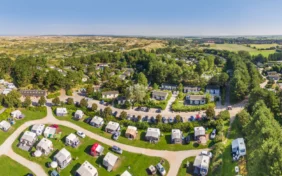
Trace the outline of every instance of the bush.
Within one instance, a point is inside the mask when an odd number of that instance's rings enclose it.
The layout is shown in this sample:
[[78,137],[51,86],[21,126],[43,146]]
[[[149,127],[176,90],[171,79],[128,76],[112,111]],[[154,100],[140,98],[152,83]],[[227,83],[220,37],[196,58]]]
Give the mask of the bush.
[[52,99],[57,97],[60,96],[60,92],[54,92],[56,93],[52,93],[47,95],[47,99]]
[[45,106],[40,107],[38,106],[36,107],[28,107],[27,109],[31,111],[36,111],[43,112],[47,112],[47,110]]
[[71,89],[67,89],[69,90],[66,90],[66,95],[68,96],[72,96],[73,92]]

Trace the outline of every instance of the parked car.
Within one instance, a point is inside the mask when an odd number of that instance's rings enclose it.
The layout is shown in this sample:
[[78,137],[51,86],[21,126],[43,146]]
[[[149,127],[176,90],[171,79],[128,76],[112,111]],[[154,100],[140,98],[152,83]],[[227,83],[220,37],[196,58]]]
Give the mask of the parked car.
[[119,140],[118,139],[120,135],[120,133],[119,132],[115,132],[113,135],[113,139],[115,140]]
[[161,113],[161,109],[157,109],[156,112],[157,113]]
[[156,168],[161,175],[163,176],[167,173],[166,172],[163,166],[159,163],[156,165]]
[[89,124],[92,119],[92,117],[87,117],[89,118],[84,119],[84,122],[88,124]]
[[144,116],[142,120],[145,122],[149,121],[148,120],[148,116],[145,116],[145,118]]
[[189,122],[190,121],[194,121],[195,120],[194,116],[190,116]]
[[153,115],[150,119],[150,123],[155,123],[155,121],[156,121],[154,116]]
[[113,115],[115,118],[117,116],[118,112],[117,111],[113,112],[112,116]]
[[216,135],[216,129],[214,129],[211,134],[210,137],[212,139],[214,139]]
[[208,157],[212,158],[212,153],[208,151],[203,151],[202,150],[201,155],[210,156]]
[[111,150],[112,148],[112,152],[113,151],[119,154],[122,154],[123,150],[120,148],[116,146],[112,146]]
[[189,133],[184,139],[184,141],[186,144],[190,143],[191,140],[190,139]]
[[104,104],[104,100],[102,100],[101,99],[100,104]]
[[84,133],[81,131],[77,131],[76,133],[79,137],[84,138],[86,137],[85,133]]
[[162,122],[164,123],[168,123],[168,121],[166,117],[162,117]]
[[168,121],[169,123],[173,123],[174,121],[175,120],[171,117],[169,117]]

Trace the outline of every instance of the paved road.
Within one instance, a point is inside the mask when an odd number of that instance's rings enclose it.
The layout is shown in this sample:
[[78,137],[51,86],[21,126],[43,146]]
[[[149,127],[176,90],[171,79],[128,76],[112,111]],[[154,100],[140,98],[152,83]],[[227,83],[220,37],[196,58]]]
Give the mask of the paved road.
[[[172,112],[168,110],[165,110],[160,113],[157,113],[156,111],[157,110],[152,108],[149,112],[137,111],[133,109],[126,110],[113,107],[110,105],[109,105],[114,113],[116,110],[118,115],[123,111],[125,111],[130,115],[134,115],[136,116],[141,115],[142,117],[147,116],[151,117],[152,116],[156,117],[159,114],[160,114],[165,117],[174,117],[177,115],[181,115],[179,116],[183,117],[184,121],[188,121],[188,120],[192,115],[194,116],[197,114],[201,114],[205,113],[205,111],[185,112]],[[81,99],[86,97],[80,95],[76,92],[72,94],[74,95],[72,96],[67,96],[63,94],[59,97],[61,101],[65,101],[68,98],[73,98],[75,102],[80,102]],[[244,101],[234,105],[232,111],[230,111],[231,116],[236,114],[241,111],[244,107],[246,103],[246,101]],[[103,110],[107,106],[100,104],[101,103],[97,100],[93,100],[89,99],[88,102],[89,106],[93,105],[92,104],[92,103],[96,103],[98,105],[98,109],[102,109]],[[226,110],[227,105],[223,106],[219,106],[215,108],[215,111],[217,115],[220,111]],[[172,98],[171,97],[172,100],[171,101],[174,99]]]
[[[176,151],[155,150],[136,147],[131,146],[123,144],[117,142],[100,136],[76,125],[70,122],[62,121],[58,120],[53,116],[51,108],[47,106],[47,115],[44,119],[31,121],[25,123],[18,128],[0,147],[0,155],[6,155],[23,165],[30,169],[34,173],[39,176],[45,176],[46,174],[41,166],[37,164],[27,160],[21,156],[15,153],[12,149],[12,145],[15,140],[17,140],[18,136],[28,127],[34,124],[56,124],[63,125],[76,130],[82,131],[88,136],[93,139],[94,139],[111,146],[116,145],[120,147],[124,150],[134,153],[144,154],[144,155],[160,157],[165,159],[169,162],[170,166],[170,170],[168,172],[168,176],[173,176],[177,175],[178,170],[181,166],[182,161],[186,158],[191,156],[195,156],[199,154],[203,149],[198,150]],[[205,149],[208,150],[210,149]]]
[[[120,146],[123,150],[135,153],[144,154],[144,155],[160,157],[165,159],[169,162],[170,166],[170,170],[168,172],[168,176],[176,176],[182,162],[185,158],[198,155],[203,149],[198,150],[176,151],[155,150],[136,147],[131,146],[123,144],[117,142],[100,136],[87,130],[80,127],[70,122],[65,121],[61,121],[57,119],[53,116],[51,108],[47,106],[47,115],[44,119],[31,121],[25,123],[18,128],[0,147],[0,155],[6,155],[23,165],[30,169],[34,173],[39,176],[45,176],[46,174],[41,166],[37,164],[27,160],[14,152],[12,149],[12,144],[25,129],[30,126],[34,124],[55,124],[63,125],[76,130],[82,131],[88,136],[93,139],[97,140],[110,146],[115,145]],[[178,114],[187,120],[191,115],[195,115],[197,112],[187,112],[177,113],[166,110],[160,114],[167,117],[173,117]],[[244,101],[233,106],[233,108],[230,112],[232,122],[236,114],[243,109],[247,101]],[[160,113],[152,112],[146,112],[131,110],[125,110],[128,114],[145,116],[146,115],[151,116],[155,116]],[[96,103],[100,109],[104,109],[106,106],[102,105],[96,100],[89,100],[88,104]],[[79,102],[84,97],[76,93],[71,97],[75,99],[74,100]],[[216,113],[226,109],[226,106],[221,106],[215,109]],[[61,95],[60,98],[63,101],[69,97],[65,95]],[[117,111],[119,114],[122,110],[112,107],[111,107],[113,111]],[[199,112],[202,113],[205,111]]]

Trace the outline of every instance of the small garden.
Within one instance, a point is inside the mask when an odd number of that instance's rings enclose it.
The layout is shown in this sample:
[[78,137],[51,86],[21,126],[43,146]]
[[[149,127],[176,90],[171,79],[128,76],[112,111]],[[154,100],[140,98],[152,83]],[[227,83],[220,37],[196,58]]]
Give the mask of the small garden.
[[[35,144],[31,152],[23,151],[17,147],[20,137],[14,142],[12,146],[14,151],[18,154],[24,157],[29,160],[37,163],[42,166],[42,167],[48,174],[53,170],[47,167],[47,163],[52,161],[54,156],[60,149],[65,148],[70,152],[73,159],[69,165],[65,168],[60,171],[60,175],[72,175],[74,176],[76,171],[81,165],[85,161],[90,162],[97,170],[100,175],[110,175],[115,176],[120,174],[127,170],[132,174],[138,176],[142,176],[147,175],[146,170],[150,165],[155,165],[160,162],[162,158],[155,157],[151,157],[144,155],[140,154],[136,154],[124,151],[121,155],[111,151],[115,155],[119,157],[119,161],[116,166],[112,172],[108,172],[107,169],[102,166],[103,157],[110,151],[110,146],[100,143],[105,149],[104,150],[103,155],[97,158],[90,155],[90,149],[94,143],[99,142],[92,139],[88,137],[83,138],[79,138],[81,143],[77,148],[73,148],[70,146],[65,146],[65,141],[66,136],[72,133],[76,134],[74,130],[64,126],[59,126],[62,132],[60,139],[51,139],[52,143],[53,143],[54,151],[50,154],[48,156],[34,157],[30,154],[35,150]],[[166,159],[163,165],[167,172],[169,169],[169,165]],[[42,138],[42,136],[39,137]]]

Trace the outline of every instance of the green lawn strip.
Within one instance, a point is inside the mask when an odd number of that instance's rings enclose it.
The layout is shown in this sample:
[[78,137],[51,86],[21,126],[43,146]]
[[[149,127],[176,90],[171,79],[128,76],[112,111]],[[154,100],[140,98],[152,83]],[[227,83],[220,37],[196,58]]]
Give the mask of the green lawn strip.
[[215,103],[213,102],[207,104],[201,105],[184,105],[183,100],[181,100],[177,99],[172,105],[172,110],[178,112],[187,112],[196,111],[205,110],[210,106],[215,107]]
[[[165,150],[176,151],[183,150],[196,149],[207,148],[211,146],[212,142],[211,143],[210,139],[206,145],[199,145],[193,141],[188,144],[170,144],[171,138],[171,133],[161,133],[163,134],[160,138],[159,142],[155,144],[150,143],[144,140],[145,138],[146,131],[144,130],[140,130],[139,129],[137,138],[134,140],[128,140],[125,136],[126,127],[122,127],[121,130],[121,135],[118,140],[117,142],[118,142],[129,145],[143,148],[147,148],[159,150]],[[77,125],[92,132],[109,139],[111,139],[112,135],[108,133],[107,133],[100,128],[96,128],[86,123],[81,120],[78,121],[72,118],[71,114],[69,111],[69,115],[64,117],[59,117],[55,116],[57,119],[62,120],[68,121]],[[187,134],[188,133],[184,134],[186,136]]]
[[[17,122],[6,132],[0,130],[0,144],[2,144],[16,129],[24,123],[28,121],[40,119],[44,118],[47,114],[45,106],[44,109],[45,109],[44,111],[40,111],[25,109],[20,109],[21,111],[25,116],[25,118],[20,120],[14,120]],[[8,108],[1,114],[0,115],[0,121],[5,120],[10,117],[10,112],[13,110],[9,108]]]
[[225,147],[225,149],[223,153],[223,158],[222,175],[225,176],[229,176],[236,175],[235,170],[235,166],[238,166],[238,162],[234,162],[232,161],[231,150],[231,144],[233,140],[237,138],[242,137],[242,135],[238,126],[237,125],[237,117],[232,124],[231,126],[231,130],[227,141]]
[[[179,169],[177,176],[191,176],[193,175],[193,171],[194,171],[193,165],[195,158],[196,157],[189,157],[182,161],[181,167]],[[189,166],[187,169],[187,162],[189,162]]]
[[25,175],[29,173],[32,173],[29,169],[23,166],[17,162],[4,155],[2,155],[1,157],[0,155],[0,160],[1,166],[0,164],[1,175],[10,176],[21,176]]
[[[62,131],[62,135],[60,140],[51,139],[53,143],[54,149],[53,153],[47,156],[43,156],[38,158],[31,156],[29,152],[24,151],[18,148],[17,145],[19,141],[17,139],[13,144],[13,149],[15,152],[31,161],[35,162],[41,165],[44,170],[48,173],[53,170],[46,167],[47,163],[52,161],[53,156],[61,149],[65,147],[70,153],[71,151],[72,158],[77,158],[75,161],[75,159],[65,168],[61,171],[60,175],[75,175],[76,171],[85,160],[89,161],[98,171],[99,175],[110,175],[114,176],[122,173],[127,169],[131,174],[141,176],[147,175],[146,170],[151,164],[156,165],[162,159],[158,157],[151,157],[144,155],[140,154],[136,154],[124,151],[121,155],[114,153],[115,155],[119,156],[120,160],[116,169],[112,172],[108,172],[102,165],[103,156],[96,158],[90,155],[89,154],[91,147],[94,143],[98,142],[88,137],[84,138],[85,139],[80,138],[81,142],[78,148],[73,148],[69,146],[64,146],[64,141],[65,137],[71,133],[75,133],[75,130],[69,128],[64,126],[59,126]],[[104,155],[109,151],[110,147],[106,145],[99,142],[105,149],[104,151]],[[164,166],[167,172],[169,169],[169,165],[166,160]],[[31,151],[35,151],[34,147]],[[130,169],[127,167],[130,166]]]

